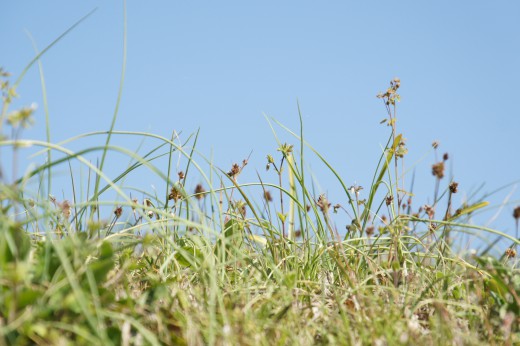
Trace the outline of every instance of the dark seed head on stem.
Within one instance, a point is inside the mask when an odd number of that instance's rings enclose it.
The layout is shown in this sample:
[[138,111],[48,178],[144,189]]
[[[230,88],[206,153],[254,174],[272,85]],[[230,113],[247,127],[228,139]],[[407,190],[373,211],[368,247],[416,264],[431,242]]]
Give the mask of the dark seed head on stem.
[[326,214],[328,211],[331,205],[331,204],[328,200],[324,194],[323,194],[321,195],[320,195],[317,201],[317,205],[324,214]]
[[513,217],[518,221],[520,218],[520,206],[518,206],[514,209],[513,213]]
[[236,163],[235,162],[232,166],[231,170],[227,173],[228,176],[233,178],[233,177],[237,176],[240,172],[240,166]]
[[114,214],[116,218],[120,218],[122,214],[123,208],[120,206],[118,207],[114,210]]
[[456,182],[451,182],[449,186],[449,189],[452,194],[454,194],[458,192],[458,183]]
[[444,162],[442,161],[432,165],[432,174],[438,178],[438,179],[442,179],[444,176],[444,168],[445,170]]
[[195,189],[195,193],[196,195],[195,197],[199,200],[200,200],[205,197],[204,195],[205,191],[204,186],[203,188],[202,184],[198,184]]
[[513,248],[507,248],[505,252],[505,256],[508,258],[512,258],[516,257],[517,253],[515,249]]

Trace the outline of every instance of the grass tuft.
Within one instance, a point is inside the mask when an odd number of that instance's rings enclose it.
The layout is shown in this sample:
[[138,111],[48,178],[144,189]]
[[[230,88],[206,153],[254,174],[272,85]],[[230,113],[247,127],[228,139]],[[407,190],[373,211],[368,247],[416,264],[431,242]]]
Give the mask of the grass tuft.
[[[33,107],[9,111],[19,80],[11,87],[8,74],[0,69],[2,100],[0,151],[11,150],[13,159],[11,176],[0,167],[0,345],[36,344],[173,345],[374,344],[445,345],[520,344],[520,277],[517,254],[520,207],[514,208],[515,236],[468,222],[471,215],[489,206],[486,200],[454,206],[459,181],[448,181],[444,172],[448,154],[437,160],[438,143],[432,144],[436,159],[432,166],[435,188],[431,205],[415,206],[415,194],[405,188],[407,147],[396,120],[401,80],[393,79],[385,92],[378,94],[388,115],[381,123],[389,127],[389,136],[379,158],[370,187],[348,186],[341,175],[305,140],[300,109],[300,130],[295,133],[274,119],[266,118],[277,140],[277,155],[267,155],[266,173],[257,173],[258,181],[243,182],[241,173],[249,167],[249,157],[225,170],[202,156],[196,148],[199,132],[182,142],[176,132],[169,138],[147,133],[115,131],[115,125],[121,90],[109,131],[85,134],[61,143],[51,143],[49,130],[46,141],[22,139],[23,129],[32,124]],[[318,191],[307,167],[308,155],[314,155],[336,178],[342,189],[344,204],[332,203],[326,194]],[[485,239],[489,234],[512,244],[504,251],[493,241],[479,254],[459,250],[462,235]],[[26,147],[39,147],[47,162],[18,174],[18,152]],[[130,136],[155,142],[153,148],[145,153],[111,144],[111,136]],[[126,178],[151,174],[163,184],[158,191],[125,185]],[[51,195],[58,188],[53,175],[65,165],[70,174],[71,193],[65,197]],[[125,156],[129,163],[114,175],[105,169],[106,156],[115,153]],[[82,137],[104,136],[104,144],[73,151],[67,147]],[[281,143],[277,128],[293,136],[293,143]],[[47,46],[28,66],[39,60]],[[503,256],[488,255],[502,250]],[[347,217],[348,225],[338,227]],[[174,154],[180,158],[175,166]]]

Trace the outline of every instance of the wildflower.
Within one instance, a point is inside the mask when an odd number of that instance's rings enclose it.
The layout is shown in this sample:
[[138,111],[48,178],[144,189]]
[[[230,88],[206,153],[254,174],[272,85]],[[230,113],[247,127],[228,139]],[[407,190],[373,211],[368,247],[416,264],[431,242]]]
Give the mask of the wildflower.
[[448,153],[444,153],[443,156],[443,161],[447,161],[449,158],[449,157]]
[[359,191],[363,190],[363,187],[362,186],[354,185],[349,188],[349,189],[351,193],[359,194]]
[[179,180],[181,180],[185,178],[185,175],[183,171],[179,171],[178,174]]
[[438,141],[434,141],[432,144],[432,147],[435,149],[437,149],[439,145],[439,142]]
[[388,207],[392,202],[393,200],[393,197],[394,196],[390,195],[386,197],[385,202]]
[[283,157],[287,156],[293,152],[293,145],[290,145],[286,143],[282,144],[277,150],[281,152],[285,156]]
[[27,128],[31,126],[34,122],[32,115],[36,110],[37,106],[34,102],[31,106],[22,108],[19,110],[14,111],[8,115],[7,120],[8,124],[15,128],[20,127]]
[[367,236],[370,237],[374,234],[375,227],[372,225],[370,226],[368,226],[365,230]]

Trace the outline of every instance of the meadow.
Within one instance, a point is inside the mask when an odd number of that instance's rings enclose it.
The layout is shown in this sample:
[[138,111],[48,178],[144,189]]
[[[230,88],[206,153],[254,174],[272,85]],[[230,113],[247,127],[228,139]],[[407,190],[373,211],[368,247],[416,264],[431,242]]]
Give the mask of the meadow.
[[[445,170],[450,155],[440,152],[437,143],[431,143],[437,160],[430,165],[434,186],[430,205],[416,205],[418,197],[404,185],[407,148],[396,119],[401,81],[396,77],[377,97],[387,116],[379,125],[389,128],[383,153],[375,159],[371,186],[350,186],[321,153],[305,140],[304,122],[296,132],[273,119],[267,119],[277,140],[279,130],[291,136],[293,142],[276,141],[276,154],[266,154],[264,167],[250,167],[247,157],[224,169],[197,154],[198,132],[181,141],[174,134],[170,139],[149,133],[122,132],[114,129],[116,112],[110,129],[96,134],[103,136],[100,144],[77,151],[68,148],[68,143],[23,138],[23,130],[32,125],[34,107],[11,108],[23,74],[13,82],[7,71],[1,70],[2,107],[0,116],[1,152],[0,198],[0,345],[455,345],[511,345],[520,343],[520,276],[517,253],[520,207],[516,207],[510,221],[516,225],[516,236],[470,222],[472,214],[489,206],[486,200],[477,198],[459,205],[454,202],[459,182],[451,180]],[[309,156],[316,158],[335,176],[344,198],[339,203],[320,191],[306,163]],[[111,144],[114,135],[156,139],[160,144],[144,153]],[[126,186],[125,179],[144,170],[163,181],[163,189],[153,190]],[[70,198],[52,196],[56,170],[69,170]],[[126,156],[129,162],[116,176],[106,174],[107,158],[113,151]],[[20,151],[33,147],[44,162],[19,172]],[[476,252],[466,251],[458,241],[462,235],[476,238],[487,245]],[[242,181],[241,173],[249,169],[260,172],[256,181]],[[74,165],[80,165],[89,173],[79,177],[73,170]],[[492,240],[498,236],[510,245],[502,249]],[[166,166],[157,166],[158,159],[166,159]],[[276,183],[266,182],[265,175],[275,178]],[[36,64],[43,50],[28,67]],[[174,161],[180,156],[181,170]],[[98,160],[85,159],[93,154]]]

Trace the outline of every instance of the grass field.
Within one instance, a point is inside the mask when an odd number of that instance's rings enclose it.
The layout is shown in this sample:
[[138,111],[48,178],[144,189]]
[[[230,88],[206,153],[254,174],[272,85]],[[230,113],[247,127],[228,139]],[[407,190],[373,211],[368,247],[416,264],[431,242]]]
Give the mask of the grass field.
[[[320,153],[304,140],[304,130],[294,132],[267,118],[277,138],[276,128],[292,135],[292,143],[278,142],[276,155],[266,157],[265,167],[251,167],[278,181],[270,184],[259,173],[257,181],[242,181],[241,173],[249,168],[247,158],[224,170],[209,161],[197,162],[197,133],[181,143],[175,135],[168,139],[148,133],[126,133],[114,131],[116,111],[112,125],[99,145],[72,152],[65,143],[23,139],[23,129],[31,125],[34,108],[10,109],[21,77],[11,85],[8,73],[2,70],[0,207],[0,345],[312,345],[512,345],[520,343],[520,278],[517,253],[520,207],[516,208],[510,223],[516,223],[517,237],[468,222],[473,212],[487,207],[486,200],[456,206],[452,196],[458,193],[458,182],[452,181],[444,173],[448,155],[441,155],[432,165],[432,178],[436,183],[431,205],[415,205],[416,196],[403,185],[407,149],[396,122],[396,104],[399,100],[400,79],[393,79],[386,91],[378,95],[387,114],[388,139],[382,155],[376,159],[371,187],[349,186]],[[309,156],[317,158],[336,178],[343,195],[342,204],[332,204],[326,195],[318,191],[305,162]],[[454,245],[461,235],[479,238],[499,236],[511,245],[498,251],[493,243],[480,252],[456,251]],[[160,144],[145,154],[111,144],[113,134],[156,139]],[[163,182],[164,190],[159,192],[127,187],[123,182],[142,168]],[[26,147],[38,148],[46,163],[18,173],[20,150]],[[57,170],[70,169],[71,196],[66,199],[51,196]],[[125,155],[130,163],[114,176],[108,176],[105,169],[110,151]],[[72,166],[80,165],[89,173],[78,178]],[[178,170],[173,157],[181,157],[182,168]],[[156,166],[158,158],[166,159],[166,166]],[[7,178],[6,168],[11,167],[13,180]],[[99,159],[95,162],[84,157],[93,154]],[[337,220],[348,218],[346,227]],[[5,162],[6,152],[13,162]]]

